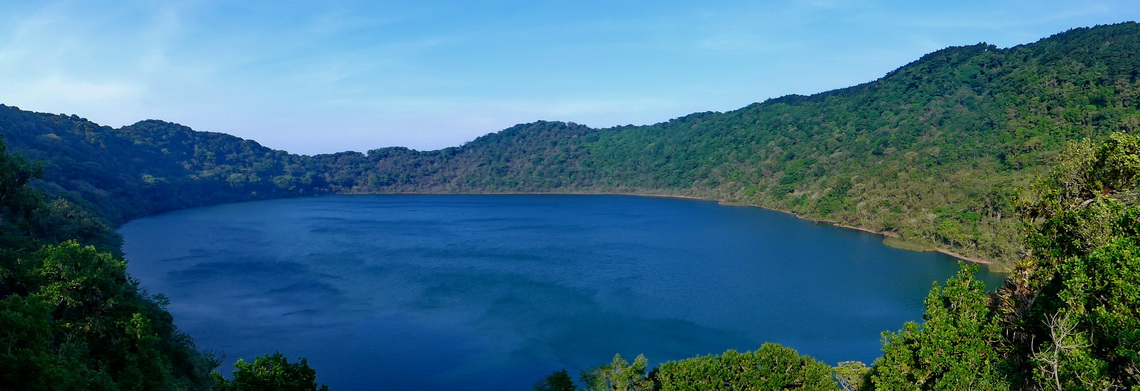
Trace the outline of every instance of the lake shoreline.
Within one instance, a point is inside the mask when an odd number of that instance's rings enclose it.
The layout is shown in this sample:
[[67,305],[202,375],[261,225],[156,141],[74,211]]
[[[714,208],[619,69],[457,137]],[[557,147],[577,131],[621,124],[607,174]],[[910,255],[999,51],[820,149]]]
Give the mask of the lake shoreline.
[[885,231],[878,231],[871,229],[843,224],[836,221],[811,218],[789,211],[757,205],[717,199],[710,199],[690,196],[631,193],[598,193],[591,192],[587,193],[502,193],[506,194],[536,194],[587,195],[615,195],[680,199],[716,202],[721,205],[732,206],[754,207],[773,211],[790,215],[802,220],[879,235],[884,236],[884,245],[909,251],[924,252],[937,252],[964,261],[984,266],[992,272],[1005,273],[1005,271],[1000,269],[1001,265],[993,260],[977,257],[966,256],[947,248],[934,246],[920,249],[911,247],[890,245],[886,243],[888,238],[902,239],[897,233]]
[[[981,265],[992,272],[999,273],[1008,273],[1008,267],[999,262],[984,258],[967,256],[954,251],[949,248],[935,246],[918,248],[910,246],[896,246],[886,242],[891,238],[902,238],[895,233],[848,225],[831,220],[811,218],[790,211],[758,205],[720,199],[662,193],[621,192],[572,191],[570,192],[465,192],[447,193],[425,192],[389,193],[335,193],[299,196],[295,197],[283,197],[281,199],[344,195],[350,196],[359,195],[595,195],[628,196],[656,198],[665,198],[716,202],[721,205],[759,208],[790,215],[799,219],[815,223],[826,224],[841,228],[855,230],[883,236],[884,240],[884,245],[909,251],[922,252],[938,252],[957,259]],[[137,218],[142,218],[172,212],[169,210]],[[270,200],[275,198],[270,199],[241,201],[239,202],[249,202]],[[124,224],[135,219],[131,219],[118,225],[116,229]],[[195,206],[201,207],[215,204]]]
[[909,251],[924,252],[936,252],[944,254],[960,260],[985,266],[989,271],[997,273],[1007,273],[1002,265],[992,260],[976,257],[967,256],[942,247],[929,247],[917,248],[909,246],[900,246],[887,243],[891,239],[898,239],[902,240],[900,236],[894,232],[880,231],[859,227],[842,224],[834,221],[810,218],[786,211],[758,206],[754,206],[761,208],[788,214],[804,220],[830,225],[841,228],[855,230],[883,236],[884,238],[884,245],[891,247]]

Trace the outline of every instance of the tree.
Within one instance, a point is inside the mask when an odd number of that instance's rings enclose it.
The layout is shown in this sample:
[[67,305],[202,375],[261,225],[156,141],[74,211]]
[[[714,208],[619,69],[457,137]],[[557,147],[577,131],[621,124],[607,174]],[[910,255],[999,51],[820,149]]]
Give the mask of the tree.
[[[183,341],[175,340],[178,336],[162,309],[150,307],[127,276],[125,261],[91,247],[69,241],[58,245],[46,246],[34,254],[36,262],[34,289],[28,300],[41,299],[51,308],[50,317],[52,329],[60,340],[57,348],[65,359],[76,360],[67,367],[74,374],[92,373],[94,379],[103,378],[123,389],[174,389],[196,383],[196,375],[208,370],[187,362],[187,372],[176,373],[175,361],[198,356]],[[97,388],[89,382],[84,388]]]
[[51,342],[51,325],[49,321],[52,307],[39,296],[23,297],[16,294],[0,300],[0,390],[18,389],[31,390],[50,390],[72,388],[82,388],[81,384],[72,382],[66,376],[64,360],[55,351]]
[[319,387],[316,382],[316,372],[308,366],[307,360],[303,358],[297,363],[290,363],[280,352],[258,357],[251,363],[247,363],[240,358],[235,364],[235,369],[232,374],[234,380],[227,380],[217,373],[212,374],[215,384],[210,390],[215,391],[328,391],[328,387],[323,385]]
[[81,244],[94,246],[99,250],[121,257],[122,237],[112,229],[98,216],[64,198],[57,198],[51,201],[43,203],[34,213],[32,226],[33,232],[37,240],[48,243],[58,243],[70,240],[75,240]]
[[990,301],[985,292],[985,285],[973,277],[978,270],[978,266],[962,264],[958,275],[948,280],[945,287],[935,284],[924,303],[925,311],[922,324],[908,321],[898,333],[884,332],[883,337],[883,356],[875,361],[870,376],[873,389],[884,390],[944,390],[967,389],[999,390],[1010,388],[999,369],[1001,358],[998,349],[1001,342],[1001,328],[990,312]]
[[845,361],[840,363],[834,368],[836,379],[839,383],[840,387],[843,391],[856,391],[864,388],[867,382],[867,378],[870,370],[864,363],[857,361]]
[[642,355],[638,355],[632,364],[623,359],[619,354],[615,354],[611,363],[585,372],[580,376],[590,391],[645,391],[653,389],[652,382],[645,376],[649,361]]
[[1074,142],[1066,150],[1060,163],[1045,177],[1038,179],[1021,199],[1020,210],[1030,224],[1026,242],[1032,256],[1019,264],[1001,293],[1001,313],[1010,347],[1009,358],[1013,376],[1027,387],[1046,389],[1114,389],[1140,386],[1140,216],[1140,136],[1116,133],[1098,147],[1088,141]]
[[800,355],[796,350],[771,343],[765,343],[757,351],[741,353],[731,350],[719,355],[712,355],[665,363],[661,365],[656,377],[661,390],[811,390],[828,391],[837,390],[831,367],[810,357]]
[[42,203],[42,197],[39,192],[27,185],[42,174],[42,167],[29,162],[20,155],[8,153],[2,137],[0,137],[0,295],[8,294],[3,281],[14,277],[6,275],[15,267],[13,263],[17,254],[34,250],[35,244],[32,239],[32,214]]
[[97,217],[79,205],[60,199],[45,203],[42,193],[29,185],[41,172],[37,166],[16,155],[8,154],[4,143],[0,139],[0,390],[191,390],[208,388],[209,373],[217,364],[212,358],[197,351],[189,337],[177,330],[162,301],[142,294],[126,273],[126,262],[114,254],[121,252],[118,236]]
[[116,326],[112,321],[124,304],[128,304],[136,293],[126,274],[126,262],[106,253],[100,253],[92,247],[83,247],[72,240],[56,246],[48,246],[36,253],[40,265],[35,272],[41,280],[37,293],[48,300],[55,308],[53,315],[68,328],[97,336]]
[[574,391],[578,390],[566,369],[562,369],[551,374],[544,379],[537,382],[534,386],[534,391]]

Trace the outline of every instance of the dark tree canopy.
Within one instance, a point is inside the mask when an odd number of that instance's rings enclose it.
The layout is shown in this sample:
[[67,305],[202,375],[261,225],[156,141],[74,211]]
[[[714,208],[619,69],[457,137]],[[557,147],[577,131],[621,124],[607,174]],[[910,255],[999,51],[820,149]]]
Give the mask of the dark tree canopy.
[[215,373],[212,377],[215,383],[211,391],[329,391],[327,386],[318,386],[316,382],[316,371],[309,367],[306,359],[301,358],[299,362],[291,363],[280,353],[258,357],[250,364],[240,359],[236,362],[232,380],[228,380]]
[[553,373],[535,384],[534,391],[576,391],[577,387],[574,383],[572,378],[567,370],[563,369]]
[[828,391],[837,389],[831,367],[810,357],[801,355],[793,349],[770,343],[765,343],[757,351],[740,353],[731,350],[719,355],[713,355],[663,363],[655,376],[661,390],[786,390]]
[[118,252],[118,237],[89,212],[64,200],[44,201],[41,191],[29,187],[40,171],[23,158],[6,153],[5,145],[0,141],[0,254],[0,336],[0,390],[157,390],[204,389],[210,385],[208,374],[217,364],[212,358],[197,351],[189,337],[176,329],[161,300],[144,295],[127,275],[125,260],[101,249]]

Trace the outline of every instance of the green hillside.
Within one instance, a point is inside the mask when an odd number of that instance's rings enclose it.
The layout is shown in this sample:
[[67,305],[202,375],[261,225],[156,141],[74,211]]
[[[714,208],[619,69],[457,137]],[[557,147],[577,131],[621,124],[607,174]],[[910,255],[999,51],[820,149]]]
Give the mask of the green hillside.
[[[0,130],[11,149],[43,164],[44,176],[38,185],[48,191],[99,210],[111,223],[118,224],[127,220],[167,210],[243,200],[301,195],[311,191],[316,174],[289,176],[302,171],[299,163],[307,158],[265,148],[254,142],[219,133],[197,132],[187,127],[160,121],[148,120],[117,129],[99,125],[77,116],[54,115],[22,111],[17,108],[0,105]],[[310,181],[310,187],[300,188],[296,183]]]
[[0,107],[0,131],[13,149],[46,162],[43,188],[98,207],[112,223],[175,208],[251,199],[330,193],[436,193],[589,192],[690,196],[785,210],[801,216],[898,236],[913,246],[946,249],[966,256],[995,260],[1007,267],[1023,255],[1020,224],[1013,216],[1015,191],[1044,170],[1067,141],[1086,137],[1099,141],[1112,131],[1134,132],[1140,125],[1140,24],[1125,23],[1072,30],[1030,44],[1004,49],[985,44],[949,48],[931,53],[870,83],[809,96],[785,96],[724,113],[699,113],[652,125],[596,129],[571,123],[541,122],[518,125],[453,148],[422,152],[399,147],[307,157],[269,149],[251,141],[158,121],[146,121],[114,130],[77,117],[25,112],[13,107]]

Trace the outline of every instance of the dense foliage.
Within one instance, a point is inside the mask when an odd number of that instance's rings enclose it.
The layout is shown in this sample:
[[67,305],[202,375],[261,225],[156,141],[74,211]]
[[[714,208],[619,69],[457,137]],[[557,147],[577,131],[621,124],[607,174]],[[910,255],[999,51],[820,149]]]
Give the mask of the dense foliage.
[[723,113],[699,113],[653,125],[595,129],[571,123],[541,122],[519,125],[452,148],[422,152],[399,147],[313,156],[292,155],[227,135],[194,131],[179,125],[150,120],[115,130],[73,116],[30,113],[0,106],[0,130],[15,149],[46,162],[43,188],[76,204],[93,203],[112,223],[175,208],[248,199],[328,193],[458,192],[471,193],[540,192],[598,192],[693,196],[786,210],[804,216],[898,236],[916,247],[947,249],[968,256],[997,260],[1008,266],[1024,255],[1012,191],[1043,171],[1067,141],[1086,137],[1098,142],[1114,131],[1134,131],[1140,124],[1140,24],[1123,24],[1076,29],[1030,44],[1004,49],[985,44],[941,49],[867,84],[808,96],[791,95]]
[[714,355],[664,363],[655,374],[659,390],[836,390],[836,384],[832,376],[832,367],[806,356],[801,356],[793,349],[770,343],[765,343],[755,352],[739,353],[731,350],[719,355]]
[[89,213],[64,200],[45,201],[41,193],[27,184],[37,176],[40,169],[19,156],[8,154],[4,143],[0,140],[0,390],[149,390],[202,389],[209,386],[208,372],[217,365],[213,359],[197,351],[189,337],[178,331],[164,307],[166,299],[147,295],[127,276],[125,261],[108,251],[118,251],[119,237]]
[[963,265],[962,270],[942,287],[935,285],[924,303],[926,310],[922,324],[907,322],[899,333],[884,333],[883,356],[876,361],[870,373],[871,383],[876,390],[1002,390],[1010,388],[999,372],[998,365],[1001,359],[998,349],[1001,339],[1001,328],[996,317],[992,316],[984,284],[972,277],[978,268]]
[[327,386],[318,386],[316,382],[316,372],[308,366],[307,360],[303,359],[296,363],[289,363],[287,359],[279,353],[257,357],[251,364],[240,359],[236,362],[231,381],[215,373],[211,376],[216,381],[210,391],[329,391]]
[[563,369],[553,373],[542,380],[539,381],[534,385],[533,390],[538,391],[573,391],[578,390],[572,378],[567,370]]
[[1035,225],[1027,240],[1033,256],[1019,264],[1000,296],[1012,377],[1017,383],[1045,389],[1124,389],[1140,387],[1140,135],[1115,134],[1098,147],[1087,141],[1075,143],[1068,148],[1065,159],[1028,191],[1020,210]]
[[[740,353],[731,350],[719,355],[711,355],[664,363],[648,372],[648,359],[641,354],[631,363],[616,354],[611,363],[583,372],[581,378],[585,390],[596,391],[707,390],[791,390],[824,391],[838,390],[831,367],[809,357],[800,355],[793,349],[766,342],[757,351]],[[564,369],[554,373],[535,385],[535,391],[570,391],[578,389]]]

